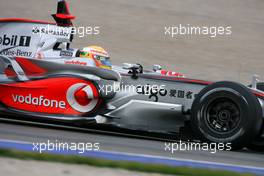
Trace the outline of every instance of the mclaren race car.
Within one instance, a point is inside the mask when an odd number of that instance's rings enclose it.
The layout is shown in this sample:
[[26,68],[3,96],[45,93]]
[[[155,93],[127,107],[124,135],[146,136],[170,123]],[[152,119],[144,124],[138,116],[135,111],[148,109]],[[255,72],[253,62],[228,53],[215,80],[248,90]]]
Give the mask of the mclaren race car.
[[[69,48],[73,38],[71,31],[73,17],[69,12],[65,1],[59,0],[57,13],[53,15],[56,23],[52,23],[25,19],[0,19],[0,113],[3,115],[23,117],[28,116],[36,118],[54,119],[65,121],[74,121],[82,120],[135,130],[140,130],[174,134],[190,130],[193,138],[208,142],[223,143],[231,143],[234,150],[245,147],[263,150],[263,145],[264,92],[263,86],[254,75],[251,87],[230,81],[212,82],[187,78],[179,73],[161,70],[160,66],[155,65],[152,70],[145,70],[142,65],[125,63],[121,66],[112,66],[110,70],[88,64],[87,58],[80,57],[82,50]],[[49,25],[49,31],[42,30]]]

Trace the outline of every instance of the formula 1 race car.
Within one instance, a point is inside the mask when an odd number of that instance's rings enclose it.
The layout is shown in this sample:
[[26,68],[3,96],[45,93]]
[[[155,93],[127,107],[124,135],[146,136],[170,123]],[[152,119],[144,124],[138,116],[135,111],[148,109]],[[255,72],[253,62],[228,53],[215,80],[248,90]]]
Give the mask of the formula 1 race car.
[[239,83],[225,81],[213,83],[205,81],[167,76],[161,76],[154,72],[139,70],[141,67],[137,64],[126,64],[123,68],[123,72],[119,72],[93,67],[55,63],[51,61],[17,57],[11,58],[12,57],[0,56],[1,60],[0,99],[1,105],[0,113],[4,115],[12,115],[22,117],[29,116],[38,118],[55,119],[65,121],[83,120],[106,124],[136,130],[154,131],[164,133],[171,133],[180,132],[185,128],[191,129],[198,139],[213,142],[221,142],[226,143],[231,142],[234,149],[243,147],[251,143],[253,139],[259,135],[263,134],[263,116],[264,92],[260,90],[256,89],[256,82],[252,84],[252,88],[243,85]]
[[[180,133],[186,129],[193,133],[193,138],[203,141],[227,144],[231,142],[233,150],[246,147],[263,150],[263,141],[264,132],[263,128],[264,108],[264,92],[263,85],[254,77],[251,86],[245,86],[239,83],[227,81],[213,82],[186,78],[180,74],[173,74],[169,71],[162,71],[158,65],[154,66],[153,70],[146,70],[139,64],[131,64],[127,63],[122,66],[113,66],[111,70],[86,65],[87,59],[78,57],[79,50],[70,48],[70,43],[73,38],[72,33],[54,31],[56,27],[61,30],[70,28],[73,16],[69,14],[65,1],[60,0],[57,14],[53,15],[56,24],[22,19],[8,19],[0,20],[0,54],[0,113],[4,115],[21,117],[28,116],[37,118],[54,119],[64,121],[77,121],[82,120],[89,121],[99,124],[105,124],[135,130],[140,130],[164,133]],[[41,30],[45,25],[51,25],[48,32]],[[43,33],[38,35],[32,33]]]

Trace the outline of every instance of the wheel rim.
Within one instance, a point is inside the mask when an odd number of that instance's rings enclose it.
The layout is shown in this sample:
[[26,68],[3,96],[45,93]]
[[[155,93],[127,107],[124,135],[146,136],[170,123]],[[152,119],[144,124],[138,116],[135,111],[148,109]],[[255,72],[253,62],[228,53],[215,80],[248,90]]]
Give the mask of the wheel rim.
[[222,99],[218,99],[214,100],[210,103],[208,105],[205,109],[206,121],[207,126],[216,133],[221,134],[229,133],[237,129],[241,120],[240,111],[239,107],[237,106],[235,102],[228,98],[220,98]]

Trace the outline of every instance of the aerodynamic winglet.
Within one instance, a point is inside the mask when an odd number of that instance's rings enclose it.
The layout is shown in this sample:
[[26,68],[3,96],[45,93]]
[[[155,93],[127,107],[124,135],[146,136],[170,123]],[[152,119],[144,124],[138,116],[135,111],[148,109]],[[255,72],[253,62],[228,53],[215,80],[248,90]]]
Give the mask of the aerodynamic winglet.
[[56,14],[52,14],[52,16],[56,22],[58,26],[71,26],[73,25],[71,20],[75,18],[75,16],[71,15],[69,9],[67,2],[64,0],[58,0],[57,11],[57,13]]

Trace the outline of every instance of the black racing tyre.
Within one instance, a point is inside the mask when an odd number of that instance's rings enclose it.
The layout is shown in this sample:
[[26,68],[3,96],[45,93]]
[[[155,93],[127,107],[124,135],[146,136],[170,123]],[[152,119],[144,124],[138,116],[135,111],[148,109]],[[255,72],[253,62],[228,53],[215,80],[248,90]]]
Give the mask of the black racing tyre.
[[247,148],[254,151],[264,152],[264,138],[262,137],[258,137],[258,138],[254,140],[251,144],[249,144]]
[[262,120],[261,114],[262,114],[261,106],[257,99],[251,92],[248,88],[243,85],[239,83],[232,82],[226,81],[214,83],[204,88],[196,97],[193,103],[191,111],[191,123],[192,129],[194,133],[200,140],[212,143],[222,143],[226,145],[224,146],[230,145],[233,150],[241,149],[251,143],[252,139],[256,137],[261,128]]
[[[254,151],[264,151],[264,137],[261,137],[260,135],[250,144],[249,144],[247,148]],[[258,83],[257,84],[257,89],[262,90],[260,91],[264,91],[264,82],[260,82]],[[251,85],[248,86],[251,87]],[[260,131],[263,131],[264,129],[262,130]]]

